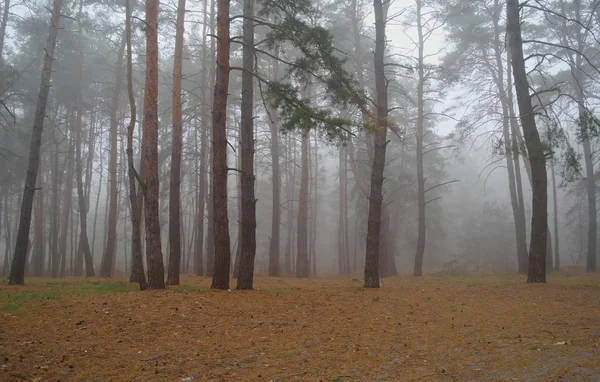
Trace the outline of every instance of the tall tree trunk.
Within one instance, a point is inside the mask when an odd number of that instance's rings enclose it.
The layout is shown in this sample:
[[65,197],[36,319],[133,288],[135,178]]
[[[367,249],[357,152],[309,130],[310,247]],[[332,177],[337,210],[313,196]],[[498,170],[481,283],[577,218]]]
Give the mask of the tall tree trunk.
[[559,242],[558,231],[558,214],[557,191],[556,180],[554,164],[554,159],[551,159],[550,162],[551,174],[551,178],[553,193],[553,200],[554,234],[554,255],[555,253],[554,270],[560,270]]
[[[269,262],[268,275],[272,277],[278,277],[280,274],[280,237],[281,215],[281,184],[279,142],[277,109],[269,105],[268,110],[268,123],[270,132],[271,142],[272,176],[272,205],[271,234],[269,246]],[[278,80],[279,76],[279,63],[276,57],[272,61],[273,80]],[[278,57],[279,48],[276,48],[273,56]]]
[[[207,267],[206,272],[207,277],[213,277],[214,270],[215,254],[214,221],[213,212],[212,180],[211,181],[210,191],[208,191],[208,183],[206,192],[207,196],[207,236],[206,265]],[[216,78],[216,52],[215,39],[211,37],[210,54],[211,59],[210,82],[210,89],[214,89]],[[211,35],[215,35],[216,26],[215,25],[215,0],[211,0],[210,23]],[[211,104],[214,104],[214,92],[211,98]],[[212,169],[212,155],[210,155],[210,166]],[[211,145],[211,153],[212,151],[212,132],[210,141]],[[212,170],[209,177],[212,179]]]
[[10,253],[12,245],[11,240],[12,239],[11,234],[12,227],[11,226],[12,219],[11,218],[12,201],[13,197],[9,197],[10,187],[7,187],[7,191],[5,195],[5,204],[4,202],[5,210],[4,216],[5,234],[5,253],[3,265],[3,271],[2,276],[6,276],[9,271],[10,258]]
[[[130,120],[127,129],[127,148],[126,148],[128,168],[129,192],[129,198],[131,210],[132,235],[131,240],[132,264],[131,269],[130,282],[137,282],[141,290],[146,289],[146,279],[144,271],[142,252],[141,229],[141,211],[142,205],[138,201],[136,175],[136,171],[134,167],[133,144],[133,136],[135,128],[137,114],[133,84],[131,23],[132,13],[130,0],[126,0],[126,31],[125,29],[127,53],[126,60],[127,81],[128,99],[130,107]],[[143,194],[142,188],[139,193]],[[144,184],[139,186],[143,188]]]
[[40,158],[40,151],[43,129],[43,125],[50,86],[53,58],[60,18],[60,13],[62,4],[62,0],[54,0],[51,21],[49,28],[45,51],[44,61],[38,98],[31,139],[29,154],[29,161],[26,176],[21,209],[21,213],[16,241],[16,245],[11,268],[9,283],[11,285],[24,285],[24,280],[25,267],[29,241],[28,241],[31,222],[32,209],[35,190],[35,185],[38,173]]
[[182,71],[185,7],[185,0],[179,0],[176,24],[176,30],[175,51],[173,75],[173,95],[172,99],[173,115],[172,147],[171,160],[171,168],[169,210],[169,251],[168,272],[167,285],[179,285],[179,277],[181,261],[181,190],[181,173],[182,141]]
[[507,84],[506,88],[507,98],[507,105],[509,116],[512,146],[510,148],[513,158],[515,178],[515,188],[517,197],[518,207],[515,220],[515,231],[518,236],[517,243],[517,250],[523,252],[522,256],[518,256],[518,269],[519,273],[526,273],[528,268],[527,242],[525,210],[523,190],[523,185],[519,157],[522,156],[527,170],[529,165],[521,151],[525,149],[520,132],[520,128],[516,117],[513,96],[513,88],[511,58],[510,49],[507,49]]
[[[234,244],[234,248],[235,258],[233,268],[233,278],[238,278],[239,274],[241,254],[242,226],[242,193],[241,189],[242,175],[241,170],[236,174],[236,187],[237,195],[236,193],[237,207],[237,236],[236,240]],[[241,150],[242,152],[241,143],[241,139],[238,139],[237,155],[237,169],[241,169],[242,163]],[[241,123],[240,125],[240,130],[238,133],[238,138],[241,136]]]
[[[297,231],[296,277],[300,278],[305,278],[309,277],[308,246],[308,202],[309,180],[309,126],[304,126],[301,133],[301,171],[300,186],[298,198]],[[301,92],[304,92],[303,97],[306,103],[310,103],[311,87],[311,83],[305,85]]]
[[531,240],[528,270],[528,282],[542,283],[546,282],[546,257],[547,235],[547,178],[544,152],[536,126],[535,117],[529,92],[529,87],[524,61],[519,14],[519,0],[507,0],[507,35],[511,53],[514,79],[521,120],[531,168],[532,180],[532,217]]
[[45,256],[44,229],[44,199],[43,178],[42,174],[44,170],[42,166],[42,172],[38,173],[38,187],[39,191],[36,197],[36,203],[34,217],[34,241],[33,254],[31,259],[33,276],[38,277],[42,276],[43,272]]
[[386,139],[388,124],[388,106],[387,83],[385,76],[384,56],[386,41],[386,20],[384,7],[388,7],[389,3],[383,4],[383,0],[374,0],[375,28],[375,44],[374,65],[377,102],[377,117],[374,144],[373,164],[371,174],[371,187],[370,191],[365,263],[364,278],[364,287],[369,288],[379,288],[379,259],[382,205],[383,197],[383,186],[386,148]]
[[145,192],[144,204],[145,210],[146,244],[146,252],[148,271],[148,277],[147,288],[152,289],[164,289],[164,267],[161,244],[159,213],[159,186],[158,163],[158,42],[157,38],[158,16],[158,0],[146,0],[146,71],[144,105],[144,138],[145,143],[144,152]]
[[111,277],[113,267],[115,259],[117,236],[117,212],[118,194],[117,190],[118,182],[117,166],[118,148],[117,144],[118,132],[118,122],[117,117],[119,101],[119,97],[121,90],[121,85],[123,61],[123,56],[126,40],[124,37],[119,50],[116,68],[116,73],[115,86],[112,101],[110,119],[110,133],[109,137],[110,145],[110,160],[109,164],[110,186],[110,196],[108,220],[107,240],[103,257],[99,273],[101,277]]
[[3,51],[5,40],[6,33],[5,35],[8,20],[10,5],[10,0],[4,0],[4,5],[2,13],[2,19],[0,23],[0,95],[4,93],[5,83],[5,77],[6,77],[4,65]]
[[[502,54],[501,33],[499,21],[501,16],[502,8],[499,0],[495,0],[492,17],[494,32],[494,45],[495,71],[491,74],[494,77],[500,98],[502,110],[502,116],[503,136],[508,179],[509,192],[514,222],[515,220],[515,233],[517,248],[517,260],[519,273],[526,273],[527,269],[527,250],[524,215],[522,222],[520,214],[525,210],[518,197],[515,172],[520,170],[515,168],[520,162],[513,160],[513,156],[514,142],[511,138],[511,116],[509,110],[510,106],[508,97],[512,96],[511,77],[510,65],[508,65],[507,79],[508,87],[505,87],[504,73],[504,67],[502,59]],[[508,56],[510,62],[510,54]]]
[[212,179],[211,184],[212,188],[214,229],[215,259],[214,270],[211,288],[216,289],[229,289],[229,278],[231,257],[227,197],[227,175],[228,171],[227,154],[227,120],[226,116],[229,79],[230,42],[229,27],[230,0],[218,0],[217,25],[217,58],[218,66],[216,72],[213,103],[212,146],[213,157],[212,162]]
[[[202,86],[201,93],[202,110],[201,119],[200,162],[198,172],[199,176],[198,199],[196,221],[196,237],[194,245],[194,268],[196,276],[202,276],[204,273],[204,227],[205,201],[205,191],[207,180],[206,162],[208,139],[208,119],[210,111],[210,103],[208,93],[205,91],[208,86],[207,80],[208,74],[208,51],[206,46],[208,2],[204,0],[204,11],[202,35],[202,63],[201,82]],[[214,55],[211,49],[211,62],[213,61]],[[211,44],[214,44],[214,39],[211,39]],[[215,74],[210,73],[211,77]]]
[[53,165],[52,168],[52,199],[51,206],[52,204],[51,219],[51,244],[49,261],[51,259],[51,266],[50,270],[52,278],[57,278],[59,274],[59,267],[60,261],[58,248],[59,226],[59,194],[60,190],[59,161],[59,153],[60,144],[53,133],[55,144]]
[[69,218],[71,214],[72,208],[73,180],[73,143],[71,137],[67,140],[68,148],[66,162],[66,176],[67,176],[65,188],[65,201],[64,201],[62,221],[60,225],[62,229],[59,244],[59,253],[61,257],[60,264],[60,277],[65,277],[67,244],[67,235],[69,228]]
[[254,167],[254,156],[255,152],[254,137],[253,96],[253,77],[252,72],[254,68],[254,0],[244,0],[243,43],[243,66],[245,70],[242,75],[241,134],[241,157],[242,161],[241,172],[241,197],[242,217],[241,226],[242,230],[241,239],[241,248],[240,271],[236,289],[253,289],[253,279],[256,249],[256,201],[254,187],[255,182]]
[[83,48],[83,35],[81,21],[81,15],[82,1],[80,3],[78,27],[79,69],[77,79],[77,95],[75,105],[75,131],[76,141],[75,145],[76,153],[76,160],[75,164],[77,189],[80,220],[80,230],[79,249],[77,253],[78,258],[82,255],[85,262],[86,276],[91,277],[95,276],[93,265],[92,256],[88,240],[87,231],[87,213],[86,198],[84,194],[83,176],[82,141],[82,116],[83,112],[82,107],[83,102],[82,97],[82,89],[84,57]]
[[316,275],[317,266],[316,249],[318,219],[317,218],[319,208],[318,203],[319,202],[318,197],[319,166],[318,155],[318,147],[317,136],[315,133],[315,137],[314,150],[315,148],[314,157],[315,168],[314,175],[314,194],[313,201],[312,219],[311,248],[311,271],[313,275]]
[[345,258],[344,237],[344,215],[343,211],[344,205],[344,192],[345,192],[343,175],[344,150],[343,146],[340,146],[339,151],[339,162],[338,166],[339,174],[339,188],[338,219],[338,272],[341,276],[347,273]]
[[424,115],[424,83],[425,79],[424,74],[424,44],[421,9],[422,5],[422,0],[417,0],[416,3],[417,15],[416,13],[418,38],[418,73],[417,96],[417,131],[416,142],[417,176],[418,208],[418,235],[415,259],[414,268],[414,276],[422,276],[422,269],[425,247],[426,224],[425,219],[425,184],[423,160]]
[[292,272],[292,257],[293,235],[293,219],[294,215],[293,210],[294,184],[294,178],[292,175],[292,170],[294,163],[292,157],[292,148],[291,146],[293,141],[291,135],[288,135],[288,143],[286,149],[287,153],[286,154],[286,200],[287,216],[286,220],[287,236],[285,256],[284,267],[284,273],[288,274]]

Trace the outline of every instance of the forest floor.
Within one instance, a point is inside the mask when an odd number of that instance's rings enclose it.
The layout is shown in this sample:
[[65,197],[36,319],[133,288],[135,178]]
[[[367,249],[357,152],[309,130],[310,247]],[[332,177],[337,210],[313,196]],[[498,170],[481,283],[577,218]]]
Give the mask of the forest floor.
[[342,279],[256,278],[256,291],[210,291],[210,279],[184,276],[182,285],[161,291],[136,292],[136,285],[116,280],[92,279],[27,279],[24,287],[0,286],[0,381],[194,381],[198,380],[291,381],[301,380],[318,381],[516,381],[600,381],[600,276],[577,273],[550,274],[547,285],[526,285],[524,277],[515,275],[432,275],[420,278],[406,277],[383,279],[383,287],[376,290],[364,289],[360,280]]

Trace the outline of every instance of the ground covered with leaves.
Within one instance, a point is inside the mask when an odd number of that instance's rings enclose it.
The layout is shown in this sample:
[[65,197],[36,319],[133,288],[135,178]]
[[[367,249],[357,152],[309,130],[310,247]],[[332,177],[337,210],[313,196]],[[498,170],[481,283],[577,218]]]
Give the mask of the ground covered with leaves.
[[550,276],[547,285],[529,285],[521,276],[461,276],[433,275],[420,278],[404,277],[383,280],[382,289],[364,289],[360,280],[338,280],[278,278],[257,278],[255,291],[209,291],[210,280],[203,278],[183,278],[183,285],[162,291],[136,292],[136,285],[122,281],[95,279],[28,279],[25,287],[0,286],[0,381],[185,381],[206,380],[309,381],[395,380],[470,381],[493,380],[549,381],[553,380],[596,381],[600,379],[600,276],[559,274]]

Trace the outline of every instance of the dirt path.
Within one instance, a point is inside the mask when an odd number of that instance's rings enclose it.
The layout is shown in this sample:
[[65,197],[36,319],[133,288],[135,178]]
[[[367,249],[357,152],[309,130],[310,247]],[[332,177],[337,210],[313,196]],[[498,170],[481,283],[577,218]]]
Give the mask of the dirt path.
[[291,381],[299,380],[322,381],[457,381],[508,380],[531,381],[600,381],[600,277],[551,277],[548,285],[528,285],[518,276],[462,277],[428,277],[385,279],[380,290],[364,290],[359,282],[348,280],[308,280],[259,278],[256,284],[259,290],[250,292],[207,291],[209,280],[184,277],[184,285],[165,291],[137,292],[134,285],[96,280],[69,280],[65,283],[48,280],[29,280],[30,286],[18,288],[0,285],[0,380],[13,381],[194,381],[198,380]]

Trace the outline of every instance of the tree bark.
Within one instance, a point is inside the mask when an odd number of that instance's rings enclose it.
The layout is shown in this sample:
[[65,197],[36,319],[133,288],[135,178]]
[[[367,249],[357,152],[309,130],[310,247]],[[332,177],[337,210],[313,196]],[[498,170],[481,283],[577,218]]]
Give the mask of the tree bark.
[[[141,291],[146,288],[146,279],[144,271],[142,252],[141,231],[141,205],[138,201],[137,189],[136,172],[134,167],[133,144],[133,136],[136,123],[137,111],[133,86],[132,51],[131,21],[132,15],[130,0],[126,0],[126,31],[125,29],[127,53],[126,59],[127,81],[128,99],[130,107],[130,120],[127,129],[127,146],[126,150],[128,167],[129,197],[131,213],[130,214],[132,226],[131,246],[132,260],[130,282],[137,282]],[[143,193],[142,188],[139,193]],[[144,184],[139,186],[143,188]]]
[[[194,246],[194,271],[197,276],[204,276],[204,227],[205,201],[205,191],[207,180],[206,162],[208,139],[208,119],[210,111],[210,102],[207,96],[206,88],[208,87],[207,79],[208,73],[208,51],[206,47],[207,29],[207,5],[208,1],[204,1],[204,11],[202,37],[202,63],[201,82],[202,86],[201,93],[201,108],[202,112],[201,116],[200,165],[198,170],[199,178],[198,197],[196,221],[196,227],[197,231]],[[211,63],[215,57],[211,54]],[[211,78],[214,74],[215,73],[211,73]]]
[[511,53],[514,79],[521,120],[531,168],[532,180],[532,217],[531,240],[528,270],[528,283],[546,283],[546,257],[547,235],[547,178],[544,152],[536,126],[534,111],[532,106],[524,61],[519,14],[519,0],[507,0],[507,35]]
[[557,191],[556,180],[554,164],[554,159],[550,160],[551,175],[551,179],[553,191],[553,201],[554,235],[554,255],[555,253],[554,270],[560,270],[559,242],[558,231],[558,214]]
[[229,280],[231,257],[227,197],[227,175],[228,171],[227,154],[227,102],[229,82],[230,39],[229,28],[230,0],[217,0],[217,10],[217,66],[213,100],[212,149],[213,156],[212,163],[212,181],[213,215],[215,254],[214,272],[211,287],[213,289],[229,289]]
[[167,285],[179,285],[179,277],[181,261],[181,189],[182,125],[182,71],[185,5],[185,0],[179,0],[176,24],[176,30],[175,51],[173,75],[173,95],[172,99],[173,115],[171,166],[169,210],[169,251],[168,272]]
[[36,196],[36,202],[34,216],[34,233],[33,250],[31,262],[31,270],[34,277],[41,277],[43,274],[45,256],[44,229],[44,205],[43,172],[43,166],[42,168],[42,172],[38,173],[38,188],[39,190]]
[[251,73],[254,69],[254,23],[252,19],[254,15],[254,0],[244,0],[243,43],[243,66],[245,70],[242,74],[241,133],[241,158],[242,162],[241,169],[241,213],[241,252],[239,277],[237,281],[237,289],[253,289],[253,279],[256,251],[256,201],[254,187],[255,183],[254,166],[254,158],[255,150],[254,137],[253,96],[253,77]]
[[44,61],[38,98],[31,139],[29,154],[29,162],[27,170],[21,208],[21,213],[16,241],[16,245],[12,263],[9,281],[9,285],[24,285],[25,266],[29,242],[28,240],[31,222],[32,209],[34,196],[36,190],[35,185],[39,167],[41,142],[43,130],[43,125],[50,87],[50,83],[54,53],[59,25],[62,0],[54,0],[53,5],[51,21],[49,28],[45,51]]
[[[524,214],[521,221],[521,212],[524,211],[524,206],[520,202],[517,191],[516,177],[515,172],[520,170],[515,168],[520,162],[513,160],[515,143],[511,138],[511,114],[508,110],[512,107],[508,97],[512,97],[511,77],[510,65],[508,65],[507,80],[508,86],[506,86],[504,78],[504,66],[502,60],[502,55],[501,32],[499,22],[502,10],[499,0],[495,0],[492,17],[494,32],[494,47],[495,69],[492,73],[498,89],[502,111],[502,118],[503,134],[505,157],[507,169],[509,192],[514,222],[515,220],[515,233],[517,249],[517,260],[519,273],[526,273],[527,269],[527,249]],[[508,54],[509,61],[510,63],[510,54]]]
[[369,288],[379,288],[379,259],[381,224],[381,215],[383,196],[383,187],[386,147],[387,143],[386,139],[388,123],[388,104],[387,85],[385,75],[384,57],[386,41],[386,20],[385,16],[384,5],[382,0],[374,0],[375,28],[375,44],[374,65],[377,102],[376,129],[374,143],[373,164],[371,174],[371,185],[369,203],[364,280],[364,287]]
[[416,11],[418,39],[418,73],[417,96],[417,127],[416,148],[417,170],[418,213],[418,235],[415,259],[414,268],[414,276],[422,276],[422,269],[425,247],[426,224],[425,219],[425,184],[423,160],[424,113],[424,64],[423,60],[424,50],[424,42],[421,15],[421,10],[422,4],[421,0],[416,0]]
[[146,71],[144,105],[144,138],[145,144],[144,151],[145,193],[144,204],[145,210],[146,244],[146,252],[148,271],[147,288],[152,289],[165,289],[164,268],[161,244],[159,213],[159,187],[158,164],[158,42],[157,38],[158,10],[158,0],[146,0]]
[[100,273],[100,277],[111,277],[115,255],[117,239],[117,209],[118,195],[117,188],[118,184],[117,169],[118,147],[118,122],[117,117],[119,101],[119,97],[121,90],[121,85],[123,62],[123,56],[126,40],[125,35],[120,47],[116,67],[116,73],[115,86],[112,100],[110,116],[110,132],[109,136],[110,146],[110,160],[109,164],[110,186],[110,195],[108,221],[108,229],[105,250],[101,264]]
[[49,259],[51,264],[50,271],[52,277],[56,279],[59,275],[60,256],[58,251],[59,225],[59,194],[61,187],[60,188],[59,163],[59,151],[60,145],[54,133],[53,136],[55,142],[54,157],[52,168],[52,205],[50,234],[51,238],[50,255]]
[[[85,262],[86,276],[91,277],[95,276],[93,265],[91,250],[89,245],[87,233],[87,213],[86,198],[84,194],[83,176],[82,141],[82,117],[83,112],[82,107],[82,89],[84,57],[83,48],[83,35],[81,21],[79,19],[78,24],[79,67],[77,79],[77,95],[75,105],[75,141],[76,160],[75,164],[79,211],[80,221],[80,236],[77,256],[80,260],[82,255]],[[82,3],[80,1],[80,7],[79,14],[81,18]],[[80,273],[78,267],[76,267],[76,273]]]
[[[269,105],[268,110],[268,123],[271,139],[272,178],[272,207],[271,234],[269,246],[269,262],[268,275],[272,277],[278,277],[280,274],[280,242],[281,210],[281,183],[279,142],[277,109]],[[272,61],[273,80],[278,80],[279,76],[279,62],[275,57]],[[276,48],[274,55],[277,57],[279,50]]]

